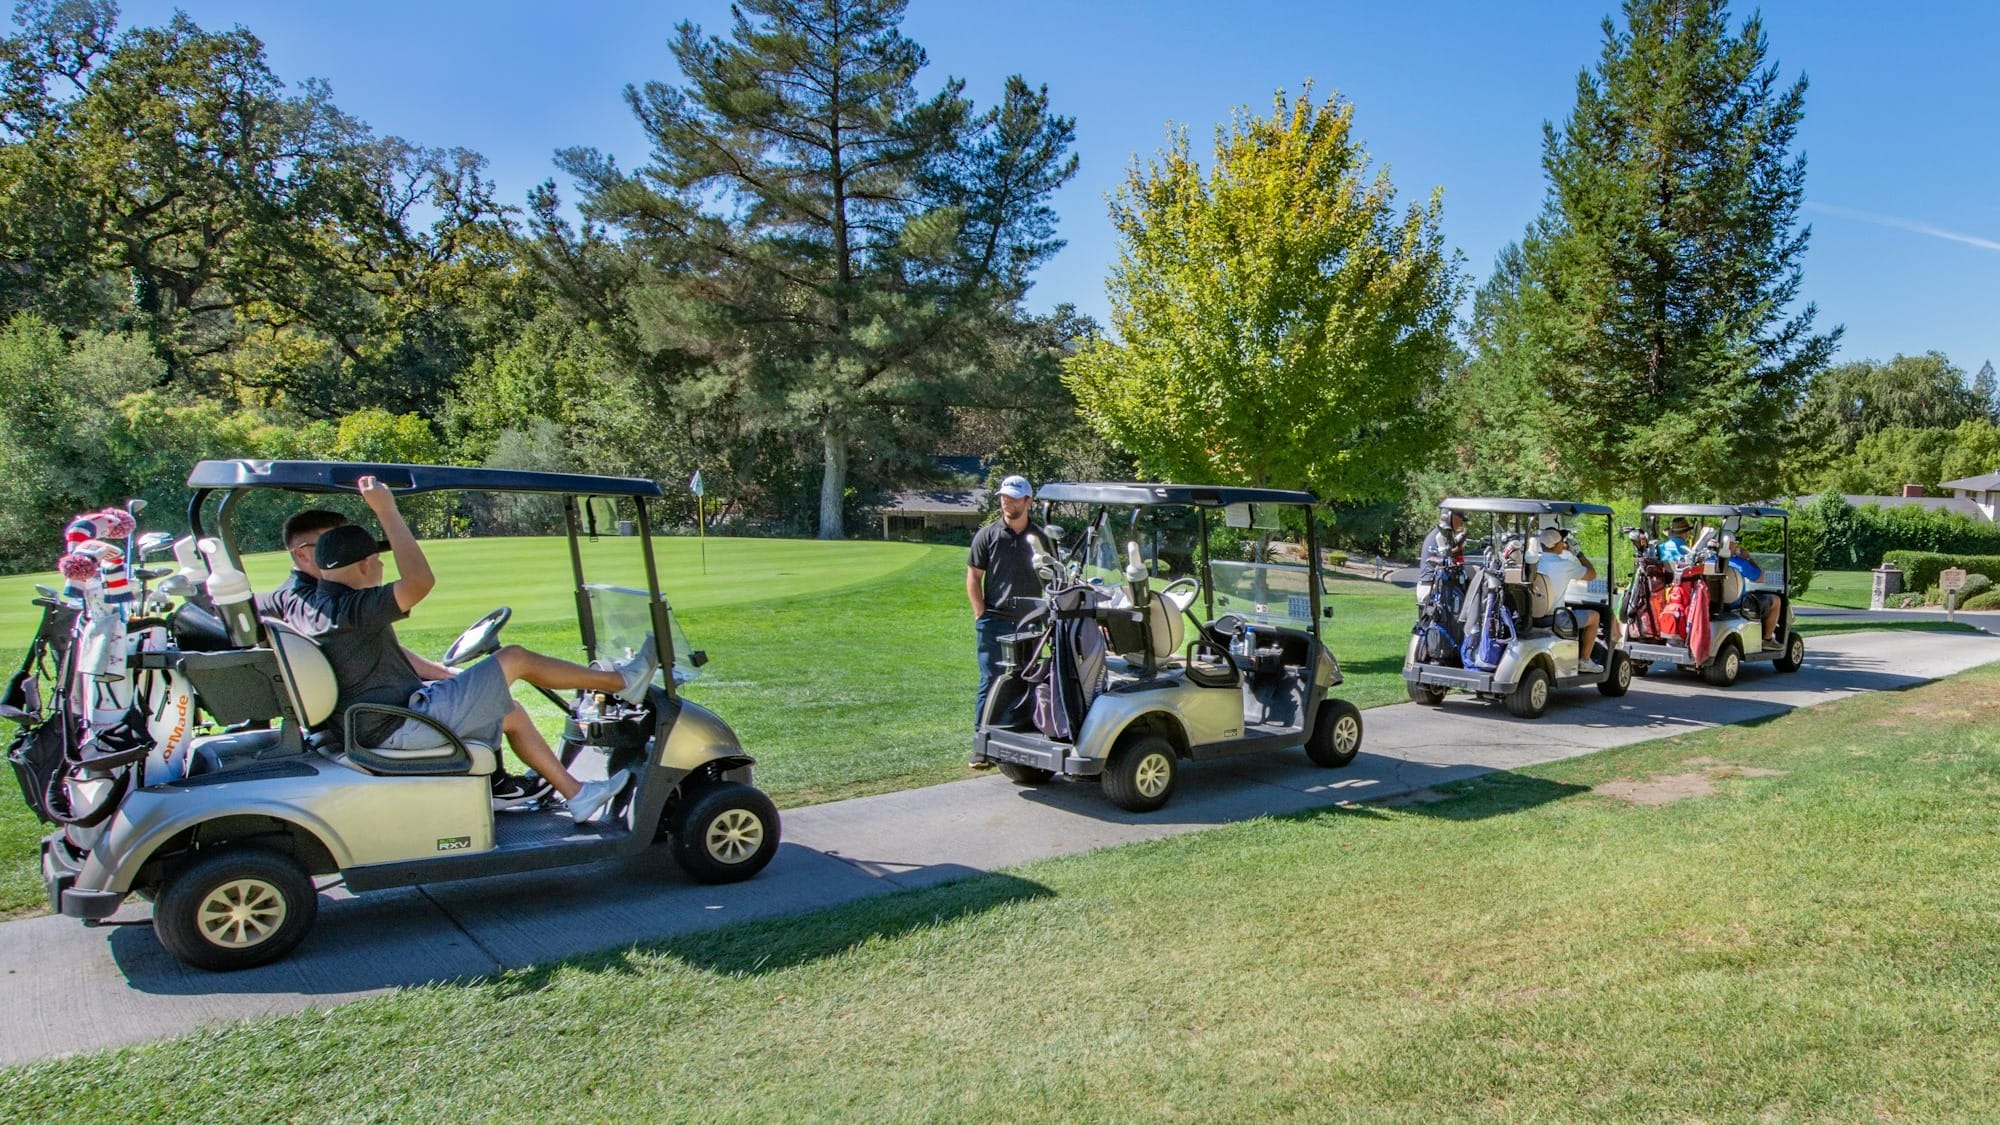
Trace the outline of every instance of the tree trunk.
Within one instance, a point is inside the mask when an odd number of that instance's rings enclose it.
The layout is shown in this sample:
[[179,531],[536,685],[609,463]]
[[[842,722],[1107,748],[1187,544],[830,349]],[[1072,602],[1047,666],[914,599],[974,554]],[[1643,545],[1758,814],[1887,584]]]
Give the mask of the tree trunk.
[[846,436],[836,424],[829,420],[822,425],[824,456],[818,537],[823,540],[844,538],[843,504],[849,454]]

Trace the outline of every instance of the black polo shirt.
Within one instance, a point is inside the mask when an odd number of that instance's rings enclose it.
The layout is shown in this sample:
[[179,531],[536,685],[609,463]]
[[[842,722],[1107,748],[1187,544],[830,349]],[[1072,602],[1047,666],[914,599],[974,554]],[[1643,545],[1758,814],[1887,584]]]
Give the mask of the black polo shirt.
[[[404,653],[393,626],[409,615],[398,606],[392,584],[357,590],[330,579],[320,579],[304,601],[316,627],[313,637],[333,668],[338,684],[340,709],[359,703],[374,703],[405,707],[422,682]],[[360,721],[354,733],[366,744],[377,744],[404,721],[393,716],[376,716]]]
[[317,579],[295,569],[285,583],[268,594],[256,595],[255,604],[258,616],[276,618],[311,636],[323,630],[309,607],[308,599],[317,585]]
[[1009,598],[1040,598],[1044,585],[1033,569],[1031,537],[1039,541],[1046,551],[1049,540],[1045,533],[1030,522],[1019,534],[1010,528],[1003,517],[984,526],[973,536],[968,559],[968,566],[984,571],[983,591],[988,614],[1008,620],[1017,620],[1027,607],[1010,604]]

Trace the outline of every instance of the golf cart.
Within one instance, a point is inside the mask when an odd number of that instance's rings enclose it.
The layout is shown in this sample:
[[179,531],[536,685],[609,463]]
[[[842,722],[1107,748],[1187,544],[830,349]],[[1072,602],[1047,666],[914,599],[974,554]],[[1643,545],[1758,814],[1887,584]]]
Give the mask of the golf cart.
[[[1593,685],[1606,697],[1624,696],[1631,683],[1632,666],[1616,644],[1616,623],[1612,611],[1612,509],[1602,505],[1569,501],[1507,498],[1447,498],[1440,510],[1464,515],[1468,534],[1484,516],[1489,534],[1443,568],[1419,605],[1419,617],[1407,650],[1403,674],[1411,701],[1437,707],[1453,689],[1500,702],[1517,718],[1538,718],[1544,713],[1554,688]],[[1591,581],[1573,580],[1560,590],[1538,570],[1544,534],[1552,529],[1574,548],[1577,522],[1584,518],[1605,520],[1603,574]],[[1597,641],[1585,664],[1580,629],[1584,610],[1598,614]]]
[[[648,504],[663,495],[652,481],[558,473],[409,465],[233,460],[199,462],[188,477],[191,536],[176,547],[184,565],[161,586],[181,593],[181,603],[151,593],[122,613],[89,588],[76,599],[46,596],[43,636],[58,685],[48,705],[31,710],[32,733],[64,751],[37,811],[63,826],[42,841],[43,872],[53,909],[91,925],[109,917],[131,893],[152,901],[152,927],[167,950],[188,964],[211,970],[241,969],[280,958],[302,940],[317,914],[316,878],[336,877],[354,892],[555,868],[633,855],[664,842],[693,880],[717,884],[750,878],[771,860],[781,832],[776,808],[750,781],[752,763],[726,722],[679,694],[706,656],[691,649],[659,587]],[[561,807],[494,811],[488,790],[499,747],[472,743],[412,711],[361,704],[338,710],[333,669],[314,641],[278,620],[250,617],[235,528],[245,506],[276,512],[273,492],[351,498],[362,475],[374,475],[401,496],[474,492],[559,508],[566,526],[574,602],[585,658],[624,658],[652,639],[665,671],[638,706],[592,692],[546,696],[566,714],[560,755],[584,774],[630,769],[637,778],[596,820],[576,825]],[[607,502],[634,525],[644,589],[586,583],[580,540]],[[352,737],[363,712],[391,714],[428,723],[444,740],[436,749],[394,749],[363,744]],[[509,610],[501,607],[474,624],[448,648],[442,663],[459,667],[497,650]],[[100,625],[126,638],[109,677],[84,671],[89,630]],[[129,684],[124,705],[108,692]]]
[[[1043,524],[1057,553],[1036,555],[1044,596],[1032,599],[1018,631],[1001,639],[1007,651],[975,736],[974,759],[994,762],[1017,784],[1037,784],[1059,775],[1100,779],[1107,798],[1123,809],[1140,813],[1162,807],[1174,792],[1181,761],[1301,747],[1318,766],[1345,767],[1359,751],[1363,729],[1357,708],[1326,693],[1343,680],[1337,663],[1321,639],[1323,578],[1313,519],[1315,497],[1307,492],[1147,483],[1057,483],[1042,488]],[[1226,528],[1232,542],[1255,542],[1258,562],[1211,557],[1211,540]],[[1303,550],[1270,542],[1280,530],[1303,535]],[[1072,543],[1052,516],[1082,528]]]
[[[1797,672],[1805,659],[1806,639],[1794,630],[1789,591],[1789,515],[1785,509],[1755,505],[1703,504],[1654,504],[1643,509],[1644,527],[1625,530],[1635,552],[1635,579],[1624,599],[1624,648],[1640,676],[1655,663],[1670,663],[1721,688],[1734,684],[1744,663],[1769,661],[1780,673]],[[1663,520],[1668,528],[1679,522],[1694,535],[1678,558],[1662,558]],[[1777,603],[1771,643],[1765,645],[1763,616],[1773,599]]]

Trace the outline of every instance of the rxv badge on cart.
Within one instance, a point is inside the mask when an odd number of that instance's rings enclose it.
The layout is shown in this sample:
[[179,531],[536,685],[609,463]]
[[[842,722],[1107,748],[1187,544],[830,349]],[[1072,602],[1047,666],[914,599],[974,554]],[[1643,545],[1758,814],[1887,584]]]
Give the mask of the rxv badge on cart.
[[463,850],[469,850],[471,845],[471,838],[467,836],[459,836],[455,837],[438,838],[435,849],[440,852]]

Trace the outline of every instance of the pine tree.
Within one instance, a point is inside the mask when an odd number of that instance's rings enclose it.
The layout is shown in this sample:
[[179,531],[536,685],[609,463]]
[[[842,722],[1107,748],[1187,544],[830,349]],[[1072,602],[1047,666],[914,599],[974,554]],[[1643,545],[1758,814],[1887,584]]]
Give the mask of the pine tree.
[[1723,0],[1625,0],[1623,29],[1606,20],[1604,49],[1596,67],[1579,75],[1576,108],[1561,128],[1545,125],[1544,164],[1551,188],[1528,267],[1523,297],[1546,394],[1540,404],[1564,461],[1587,486],[1610,493],[1719,499],[1760,494],[1775,484],[1783,452],[1784,420],[1811,376],[1828,362],[1840,331],[1814,335],[1815,306],[1796,308],[1809,229],[1798,226],[1805,162],[1791,151],[1803,110],[1805,78],[1781,87],[1761,22],[1753,15],[1735,35]]
[[1982,416],[1989,422],[2000,423],[2000,376],[1996,376],[1994,365],[1990,359],[1982,364],[1972,381],[1972,391],[1975,403]]
[[994,393],[1005,372],[980,371],[995,325],[1014,316],[1033,269],[1060,247],[1047,197],[1074,172],[1071,120],[1050,113],[1046,93],[1009,78],[1000,106],[977,114],[954,79],[926,99],[916,89],[926,54],[899,31],[905,0],[741,0],[726,41],[683,22],[671,50],[686,82],[627,89],[627,98],[653,145],[652,162],[634,175],[590,149],[565,152],[560,163],[583,184],[585,217],[615,226],[634,261],[630,289],[602,308],[631,322],[612,332],[680,384],[687,402],[739,412],[748,432],[781,433],[819,444],[822,465],[818,524],[820,537],[840,537],[851,455],[858,447],[891,457],[953,405]]

